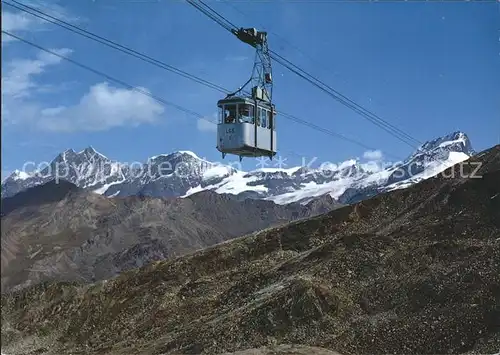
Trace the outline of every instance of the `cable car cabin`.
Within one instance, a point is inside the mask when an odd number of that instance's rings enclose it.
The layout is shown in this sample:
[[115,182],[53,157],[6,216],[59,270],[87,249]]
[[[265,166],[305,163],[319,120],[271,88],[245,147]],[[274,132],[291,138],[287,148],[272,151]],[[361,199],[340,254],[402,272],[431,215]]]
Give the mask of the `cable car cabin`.
[[217,132],[217,149],[221,152],[223,157],[227,154],[239,155],[240,159],[243,157],[254,157],[267,156],[271,158],[277,153],[275,117],[276,115],[275,106],[263,101],[257,101],[257,104],[253,99],[242,97],[233,97],[219,100],[218,109],[219,122]]

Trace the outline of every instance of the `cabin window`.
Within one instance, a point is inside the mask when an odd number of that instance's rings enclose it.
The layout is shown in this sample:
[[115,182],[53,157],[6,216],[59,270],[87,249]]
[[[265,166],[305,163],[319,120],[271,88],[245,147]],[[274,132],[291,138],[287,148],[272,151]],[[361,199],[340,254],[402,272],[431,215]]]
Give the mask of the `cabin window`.
[[268,127],[267,126],[267,111],[265,110],[263,110],[263,113],[261,122],[261,126],[264,128]]
[[258,109],[256,117],[256,125],[259,126],[260,126],[261,122],[262,108],[258,107]]
[[268,128],[272,129],[274,132],[276,129],[276,113],[273,109],[272,115],[270,110],[267,112],[268,116]]
[[224,118],[223,114],[223,110],[222,107],[219,106],[218,109],[218,123],[223,123],[224,121],[223,116]]
[[266,110],[262,108],[260,114],[259,118],[259,122],[262,127],[265,127],[266,117]]
[[252,105],[246,104],[239,104],[239,121],[242,122],[253,123],[254,115],[254,108]]
[[254,105],[246,105],[248,106],[249,114],[248,119],[249,117],[248,122],[253,124],[255,120],[255,109]]
[[237,115],[236,116],[237,111],[236,109],[236,105],[232,104],[234,105],[225,105],[224,108],[224,117],[225,123],[235,123]]

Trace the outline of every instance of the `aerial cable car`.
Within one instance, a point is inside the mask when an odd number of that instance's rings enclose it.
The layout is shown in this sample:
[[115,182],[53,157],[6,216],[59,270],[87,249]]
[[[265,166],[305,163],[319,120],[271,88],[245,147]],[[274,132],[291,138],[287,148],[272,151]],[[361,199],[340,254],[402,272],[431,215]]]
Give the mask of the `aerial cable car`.
[[[276,113],[275,106],[272,102],[272,77],[271,62],[267,42],[267,33],[258,31],[254,28],[233,30],[232,32],[242,41],[257,49],[251,78],[235,92],[228,94],[225,98],[218,101],[217,149],[221,152],[223,160],[227,154],[238,155],[241,162],[243,157],[261,157],[268,156],[271,160],[277,151],[276,138],[276,125],[275,121]],[[247,86],[251,87],[250,93],[244,91]]]

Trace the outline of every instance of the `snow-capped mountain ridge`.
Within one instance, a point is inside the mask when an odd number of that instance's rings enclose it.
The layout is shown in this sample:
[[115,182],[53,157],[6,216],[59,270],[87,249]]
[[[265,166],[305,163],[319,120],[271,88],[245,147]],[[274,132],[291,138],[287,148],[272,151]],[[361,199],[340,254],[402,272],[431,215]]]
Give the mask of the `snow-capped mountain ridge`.
[[384,173],[391,172],[386,179],[386,186],[380,191],[387,191],[399,188],[407,187],[424,179],[432,177],[450,166],[465,160],[470,156],[475,154],[469,139],[465,133],[457,131],[445,136],[428,141],[423,144],[412,154],[400,164],[396,164],[394,167],[387,169]]
[[460,152],[468,154],[475,154],[475,153],[471,145],[470,141],[465,133],[457,131],[445,136],[437,138],[433,140],[427,142],[421,145],[414,154],[428,153],[434,151],[438,149],[441,151],[451,151]]
[[355,159],[350,159],[337,165],[331,164],[315,168],[300,166],[285,169],[281,168],[262,168],[251,171],[242,171],[228,165],[207,161],[191,151],[180,151],[152,156],[143,163],[130,164],[113,161],[90,146],[77,153],[73,149],[69,149],[58,155],[47,167],[36,173],[16,172],[7,178],[2,185],[2,194],[4,198],[25,189],[55,179],[65,179],[80,187],[90,189],[106,196],[123,196],[136,195],[174,197],[185,197],[204,190],[212,190],[218,193],[228,193],[244,198],[254,198],[271,200],[281,204],[299,201],[307,201],[326,194],[343,203],[352,203],[385,191],[405,187],[432,176],[475,153],[466,134],[462,132],[455,132],[424,143],[415,152],[402,162],[385,166],[383,162],[375,161],[367,164]]

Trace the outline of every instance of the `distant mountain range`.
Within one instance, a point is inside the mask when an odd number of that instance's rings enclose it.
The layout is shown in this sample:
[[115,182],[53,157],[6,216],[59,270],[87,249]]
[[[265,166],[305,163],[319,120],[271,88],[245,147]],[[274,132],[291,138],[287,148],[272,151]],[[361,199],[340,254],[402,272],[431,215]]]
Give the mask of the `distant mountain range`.
[[294,203],[279,205],[270,201],[251,199],[240,201],[233,195],[205,191],[183,198],[156,198],[137,196],[109,198],[78,187],[70,182],[52,180],[46,183],[32,187],[13,196],[2,199],[1,258],[1,286],[3,292],[49,280],[82,281],[89,282],[113,277],[120,273],[155,261],[173,258],[200,249],[263,229],[288,223],[295,220],[318,215],[340,207],[330,196],[315,199],[307,204]]
[[206,190],[211,190],[217,193],[227,193],[235,195],[239,200],[248,198],[270,200],[278,204],[297,202],[306,203],[319,196],[329,195],[341,204],[351,204],[383,192],[406,187],[436,174],[474,154],[469,138],[462,132],[454,132],[448,135],[426,142],[405,160],[387,167],[363,164],[356,160],[350,160],[339,165],[315,169],[301,166],[288,169],[276,169],[266,168],[245,172],[226,165],[207,161],[198,157],[195,153],[188,151],[179,151],[152,157],[146,162],[137,166],[132,166],[112,160],[90,147],[78,153],[71,149],[67,150],[60,154],[43,170],[33,173],[16,171],[2,182],[2,198],[13,196],[19,192],[58,178],[66,180],[83,189],[88,189],[108,197],[140,196],[161,197],[186,197],[194,193]]

